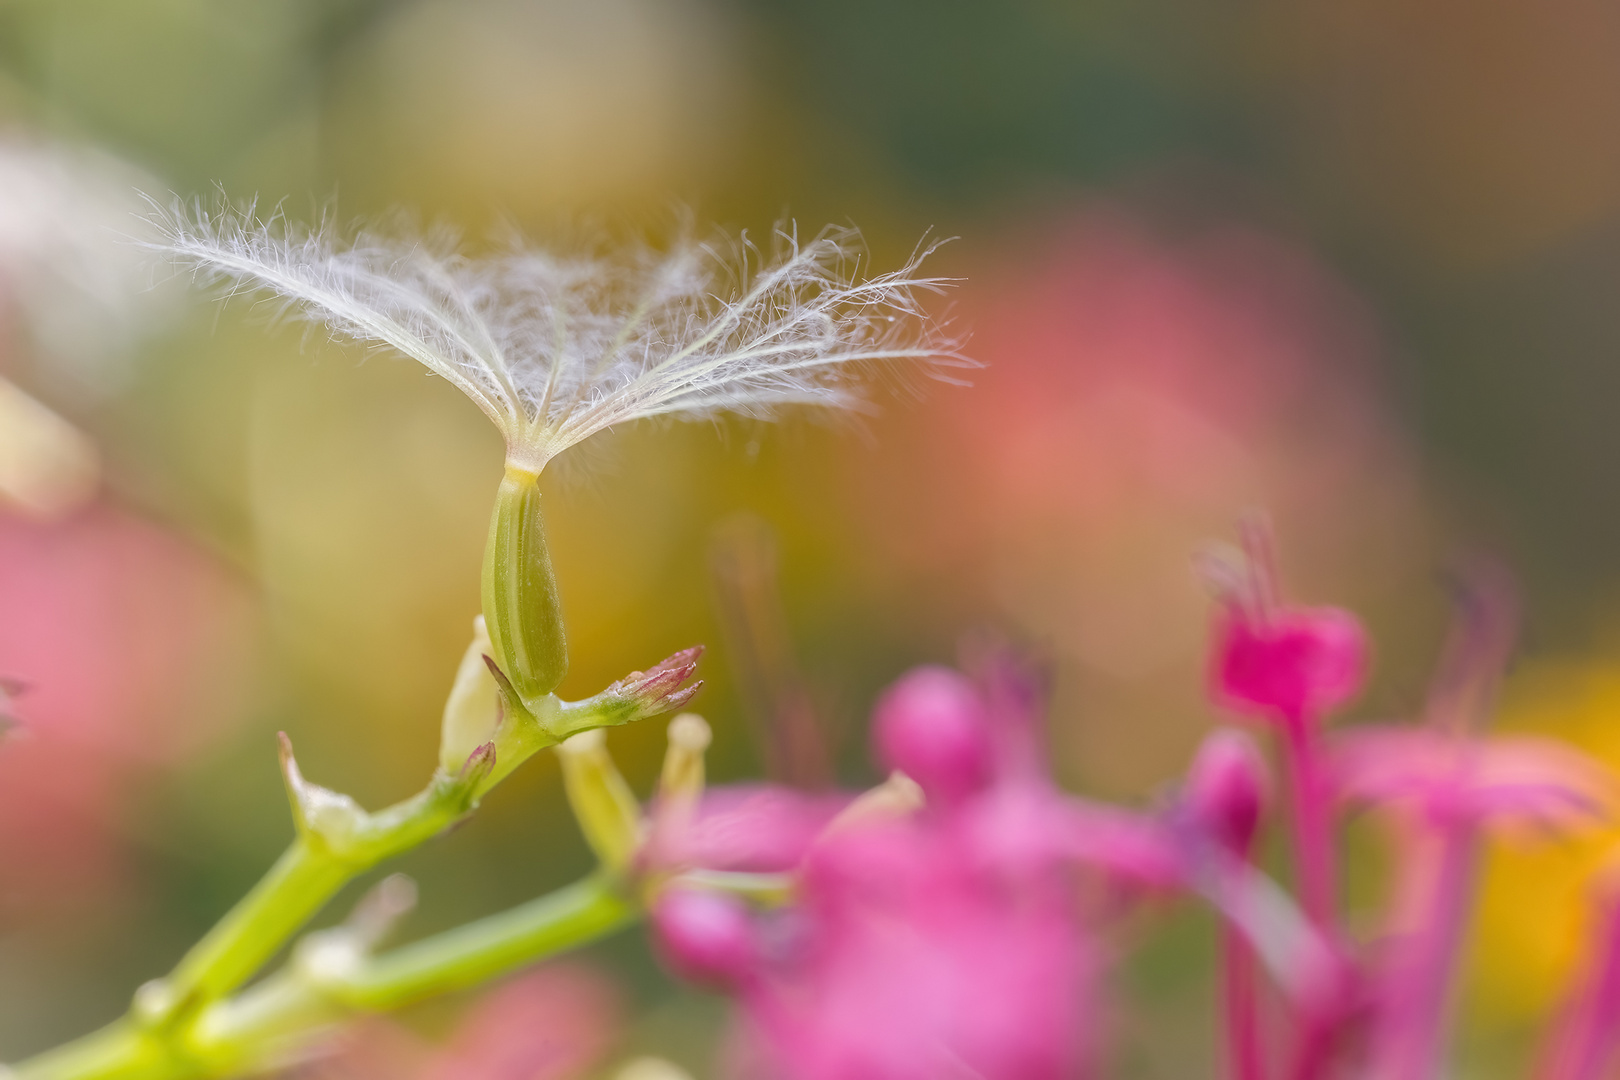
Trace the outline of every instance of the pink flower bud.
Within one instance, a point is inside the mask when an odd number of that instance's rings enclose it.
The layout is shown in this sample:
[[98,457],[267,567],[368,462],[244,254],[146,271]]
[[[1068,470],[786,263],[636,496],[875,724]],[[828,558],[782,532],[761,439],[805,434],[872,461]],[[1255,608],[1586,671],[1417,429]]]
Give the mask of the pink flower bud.
[[886,768],[900,770],[918,783],[930,800],[946,804],[958,802],[983,787],[990,780],[992,747],[985,705],[972,681],[960,673],[944,667],[926,666],[912,670],[887,690],[876,705],[873,724],[877,758]]
[[1215,695],[1238,710],[1298,723],[1344,704],[1358,692],[1364,680],[1367,652],[1365,633],[1356,617],[1338,608],[1282,608],[1263,623],[1235,606],[1228,608],[1217,628],[1213,677]]
[[1205,738],[1189,770],[1183,795],[1185,807],[1198,825],[1236,854],[1242,855],[1249,850],[1260,821],[1267,785],[1266,768],[1257,747],[1246,734],[1232,729],[1218,729]]
[[739,989],[756,966],[758,955],[754,928],[746,905],[736,897],[715,891],[676,887],[663,891],[652,908],[651,921],[658,952],[668,968],[681,979],[721,990]]

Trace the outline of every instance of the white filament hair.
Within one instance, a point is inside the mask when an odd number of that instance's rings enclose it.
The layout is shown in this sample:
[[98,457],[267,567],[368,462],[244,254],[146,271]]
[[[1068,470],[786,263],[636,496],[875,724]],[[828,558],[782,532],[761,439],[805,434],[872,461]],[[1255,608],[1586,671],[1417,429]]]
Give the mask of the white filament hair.
[[728,411],[761,418],[787,403],[845,407],[861,404],[861,381],[875,369],[912,369],[944,377],[951,368],[977,366],[960,352],[960,344],[921,304],[921,294],[939,292],[948,281],[920,275],[920,265],[938,243],[921,246],[900,270],[862,278],[865,257],[858,232],[831,226],[804,240],[792,224],[777,226],[767,252],[743,238],[720,245],[685,240],[662,252],[643,245],[610,257],[592,253],[562,255],[516,246],[486,258],[466,258],[444,242],[366,232],[340,243],[329,228],[303,229],[276,212],[261,221],[250,207],[209,209],[200,204],[162,209],[157,216],[169,255],[203,279],[277,295],[295,312],[343,338],[404,353],[455,385],[495,423],[507,441],[509,461],[537,470],[558,453],[604,429],[635,419],[663,416],[701,418]]

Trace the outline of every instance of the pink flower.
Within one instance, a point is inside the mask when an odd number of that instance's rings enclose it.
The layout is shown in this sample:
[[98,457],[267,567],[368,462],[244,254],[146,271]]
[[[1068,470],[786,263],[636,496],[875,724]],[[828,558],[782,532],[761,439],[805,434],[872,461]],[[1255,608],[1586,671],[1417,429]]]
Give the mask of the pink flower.
[[427,1043],[397,1024],[378,1019],[361,1021],[345,1030],[309,1071],[317,1080],[569,1080],[588,1075],[610,1048],[618,1025],[619,1003],[614,987],[599,973],[576,963],[549,964],[488,991],[467,1010],[446,1043]]
[[65,913],[62,901],[104,903],[123,894],[118,820],[135,783],[152,772],[184,760],[219,736],[235,719],[248,646],[248,608],[243,590],[219,567],[180,538],[130,515],[101,505],[52,524],[30,523],[0,514],[0,676],[22,685],[5,707],[22,729],[0,745],[0,862],[9,867],[0,908],[29,907],[47,915]]
[[650,921],[659,954],[671,971],[686,981],[720,989],[739,990],[756,968],[759,953],[754,926],[745,904],[737,898],[715,891],[676,886],[662,891],[652,906]]
[[740,784],[709,789],[704,793],[694,819],[676,834],[661,832],[654,837],[654,849],[646,857],[662,866],[687,866],[718,870],[778,872],[794,868],[827,824],[849,803],[851,796],[838,793],[809,793],[773,784]]
[[959,1075],[1014,1080],[1070,1077],[1082,1071],[1096,1049],[1095,986],[1101,965],[1092,922],[1108,910],[1086,905],[1075,871],[1083,867],[1127,897],[1145,888],[1174,888],[1185,880],[1174,836],[1154,820],[1063,795],[1046,776],[1035,727],[1040,705],[1039,683],[1003,652],[983,656],[980,681],[940,668],[918,669],[900,680],[879,703],[873,738],[886,763],[915,770],[934,799],[918,813],[864,816],[821,835],[803,854],[797,903],[786,910],[744,921],[733,902],[667,893],[654,918],[671,966],[730,986],[739,998],[743,1032],[737,1067],[743,1075],[804,1080],[920,1080]]
[[1269,524],[1256,518],[1243,527],[1243,560],[1237,566],[1206,558],[1202,566],[1219,599],[1211,661],[1211,689],[1216,700],[1247,716],[1295,726],[1311,723],[1352,699],[1365,681],[1368,643],[1359,621],[1348,612],[1332,607],[1305,608],[1286,605],[1280,602]]
[[1612,774],[1595,760],[1559,741],[1532,736],[1463,737],[1430,728],[1379,726],[1343,732],[1332,743],[1334,784],[1341,799],[1413,812],[1434,825],[1461,824],[1560,831],[1597,823],[1614,808],[1620,791]]
[[1238,711],[1298,723],[1340,707],[1354,697],[1364,680],[1366,661],[1365,637],[1356,617],[1338,608],[1294,608],[1258,615],[1228,603],[1219,618],[1213,682],[1217,698]]
[[877,760],[888,769],[898,769],[917,782],[932,802],[957,803],[981,789],[991,778],[991,738],[986,707],[977,687],[966,676],[945,667],[918,667],[894,684],[878,701],[872,721]]
[[1258,748],[1248,736],[1233,729],[1219,729],[1205,738],[1189,770],[1182,794],[1183,803],[1190,818],[1200,829],[1239,856],[1246,856],[1255,838],[1266,798],[1267,780],[1266,768]]
[[1073,1076],[1087,1056],[1094,950],[1063,894],[1035,881],[1005,882],[979,872],[962,836],[941,816],[883,822],[839,832],[815,847],[804,869],[804,900],[791,949],[743,997],[752,1061],[760,1075],[826,1080],[915,1080],[954,1075],[1033,1080]]

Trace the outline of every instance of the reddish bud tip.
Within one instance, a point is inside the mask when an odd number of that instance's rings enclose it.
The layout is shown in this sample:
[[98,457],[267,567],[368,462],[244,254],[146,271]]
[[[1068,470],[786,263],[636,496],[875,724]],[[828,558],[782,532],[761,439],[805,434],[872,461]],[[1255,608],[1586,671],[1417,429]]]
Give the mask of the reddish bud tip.
[[682,708],[695,697],[705,684],[702,680],[697,680],[690,685],[667,695],[662,703],[662,708],[668,712]]
[[464,762],[457,777],[465,783],[476,783],[493,770],[497,760],[496,747],[493,742],[486,742],[474,749]]
[[1338,608],[1280,609],[1263,624],[1236,607],[1228,607],[1217,630],[1213,673],[1214,695],[1237,710],[1298,723],[1342,705],[1360,691],[1367,664],[1366,636],[1357,618]]
[[943,667],[919,667],[901,678],[878,700],[872,724],[876,755],[886,768],[903,772],[919,784],[930,801],[947,804],[957,802],[982,788],[991,778],[992,744],[985,704],[974,683],[962,673]]
[[1232,729],[1219,729],[1205,738],[1189,770],[1183,795],[1184,805],[1198,825],[1236,854],[1244,854],[1249,850],[1258,827],[1268,786],[1266,768],[1258,748],[1246,734]]
[[727,990],[740,988],[756,965],[757,949],[754,927],[745,903],[733,896],[713,891],[677,887],[664,890],[653,906],[650,919],[659,954],[668,968],[680,978],[700,985]]
[[705,646],[697,645],[673,654],[648,671],[647,675],[667,670],[680,669],[686,669],[689,673],[696,668],[697,663],[704,651]]

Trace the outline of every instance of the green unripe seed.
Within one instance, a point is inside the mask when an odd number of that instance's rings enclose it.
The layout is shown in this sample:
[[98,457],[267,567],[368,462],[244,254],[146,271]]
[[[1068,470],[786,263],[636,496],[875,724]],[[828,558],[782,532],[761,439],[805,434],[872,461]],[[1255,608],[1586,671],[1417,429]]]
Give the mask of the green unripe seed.
[[493,657],[524,702],[532,708],[560,683],[568,667],[566,642],[556,583],[546,541],[537,474],[508,463],[496,497],[482,571],[482,604]]

